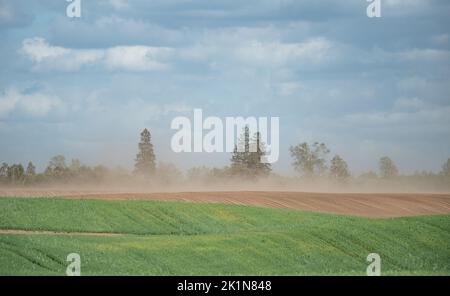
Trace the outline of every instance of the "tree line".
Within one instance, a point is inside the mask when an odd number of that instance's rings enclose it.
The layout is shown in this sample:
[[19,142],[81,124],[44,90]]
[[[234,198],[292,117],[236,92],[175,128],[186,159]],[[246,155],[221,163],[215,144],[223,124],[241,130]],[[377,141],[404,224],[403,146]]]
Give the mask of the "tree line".
[[[27,165],[2,163],[0,167],[0,183],[7,184],[31,184],[49,182],[64,182],[77,181],[81,183],[98,182],[111,177],[126,179],[139,178],[145,180],[157,179],[166,184],[183,178],[182,172],[173,164],[161,162],[157,163],[151,136],[149,129],[144,129],[141,133],[133,171],[130,175],[124,168],[111,169],[103,165],[89,166],[82,164],[78,159],[74,159],[68,164],[64,156],[58,155],[51,158],[43,173],[37,173],[35,165],[30,161]],[[250,134],[250,129],[246,126],[240,135],[231,156],[229,165],[221,168],[195,167],[188,170],[186,174],[187,179],[196,180],[205,180],[231,178],[236,178],[240,180],[253,180],[274,175],[271,164],[260,162],[266,153],[266,147],[259,133]],[[305,142],[289,147],[293,167],[304,180],[314,180],[326,178],[340,184],[345,184],[353,177],[346,162],[341,156],[336,154],[328,161],[330,150],[325,144],[316,142],[311,144]],[[379,173],[371,172],[365,173],[360,177],[371,178],[392,179],[399,176],[399,171],[394,161],[388,156],[379,158]],[[450,178],[450,157],[444,164],[441,172],[437,175]],[[434,173],[419,173],[423,176]]]
[[[322,177],[328,177],[333,180],[342,183],[346,183],[351,176],[351,173],[345,160],[339,155],[334,155],[330,162],[329,166],[327,166],[327,157],[330,151],[325,144],[316,142],[311,145],[306,142],[290,147],[290,155],[294,160],[292,164],[295,170],[300,173],[303,177],[311,179]],[[384,156],[379,159],[379,176],[384,179],[388,179],[396,177],[400,174],[394,161],[389,156]],[[443,167],[442,174],[446,175],[450,175],[449,166],[450,168],[450,160],[449,158]],[[372,175],[377,176],[372,172],[368,172]]]

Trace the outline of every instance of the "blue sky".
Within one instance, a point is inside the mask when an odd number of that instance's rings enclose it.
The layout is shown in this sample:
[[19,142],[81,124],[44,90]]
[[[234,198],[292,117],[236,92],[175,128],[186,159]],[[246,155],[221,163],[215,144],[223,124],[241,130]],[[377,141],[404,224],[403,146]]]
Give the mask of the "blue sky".
[[377,160],[387,154],[395,160],[400,170],[407,173],[423,169],[437,171],[450,155],[450,2],[446,0],[382,0],[382,18],[370,19],[366,16],[367,1],[363,0],[306,1],[294,0],[203,1],[187,0],[114,0],[82,1],[82,18],[70,20],[65,13],[67,2],[63,0],[0,0],[0,160],[12,163],[33,160],[42,170],[52,155],[63,154],[69,159],[78,158],[89,164],[100,163],[131,168],[136,153],[139,131],[145,127],[151,130],[158,160],[175,163],[184,169],[197,165],[221,166],[227,164],[230,155],[225,153],[175,154],[170,150],[170,138],[176,132],[170,129],[170,122],[176,115],[192,116],[193,108],[202,108],[205,116],[280,116],[281,157],[274,167],[280,173],[292,173],[288,149],[290,145],[306,141],[326,142],[333,154],[341,154],[355,174],[377,168]]

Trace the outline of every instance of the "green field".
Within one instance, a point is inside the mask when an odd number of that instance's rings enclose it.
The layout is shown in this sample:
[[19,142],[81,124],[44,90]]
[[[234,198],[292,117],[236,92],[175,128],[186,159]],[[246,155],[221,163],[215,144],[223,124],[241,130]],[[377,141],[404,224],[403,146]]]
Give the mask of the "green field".
[[54,235],[44,234],[0,234],[0,275],[65,275],[67,253],[77,253],[81,254],[81,271],[83,275],[333,275],[364,275],[368,264],[365,259],[369,253],[379,253],[382,261],[381,268],[384,275],[410,274],[425,275],[450,275],[450,215],[380,219],[375,219],[245,206],[152,201],[123,201],[77,200],[38,198],[6,198],[0,198],[0,229],[29,230],[41,230],[63,232],[96,232],[121,234],[117,236]]

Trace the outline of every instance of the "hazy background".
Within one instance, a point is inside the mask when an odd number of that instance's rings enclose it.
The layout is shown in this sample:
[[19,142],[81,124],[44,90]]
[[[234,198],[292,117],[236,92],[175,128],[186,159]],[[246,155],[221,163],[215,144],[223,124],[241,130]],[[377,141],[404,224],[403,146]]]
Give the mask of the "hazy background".
[[324,141],[333,153],[341,154],[353,173],[377,169],[380,156],[388,155],[394,159],[400,171],[406,173],[424,169],[438,171],[450,154],[450,2],[446,0],[382,0],[382,19],[366,18],[366,0],[318,1],[283,0],[249,1],[124,0],[82,1],[82,19],[69,19],[65,14],[67,2],[63,0],[34,1],[0,0],[0,161],[25,163],[31,159],[42,171],[52,155],[63,154],[69,159],[77,158],[88,164],[102,163],[133,168],[140,132],[145,126],[151,130],[157,161],[173,162],[184,169],[197,165],[220,166],[227,164],[230,157],[227,153],[175,154],[170,151],[170,122],[174,116],[191,115],[194,108],[202,108],[205,116],[279,116],[281,128],[281,153],[279,162],[273,165],[275,173],[292,173],[288,146],[302,142]]

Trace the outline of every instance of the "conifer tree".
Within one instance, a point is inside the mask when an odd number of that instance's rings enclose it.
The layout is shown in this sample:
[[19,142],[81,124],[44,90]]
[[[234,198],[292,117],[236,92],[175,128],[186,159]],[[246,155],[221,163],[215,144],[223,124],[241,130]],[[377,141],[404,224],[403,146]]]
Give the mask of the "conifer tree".
[[271,171],[271,164],[269,163],[265,163],[264,164],[263,159],[266,153],[265,143],[263,142],[261,138],[261,134],[258,132],[254,135],[252,144],[257,146],[252,151],[256,150],[256,152],[251,152],[250,155],[250,162],[249,166],[254,170],[254,174],[259,176],[264,175],[268,175]]
[[140,135],[141,136],[140,141],[138,145],[139,151],[136,156],[135,163],[135,173],[142,175],[149,175],[155,173],[156,164],[156,160],[154,152],[153,145],[151,142],[151,136],[149,131],[145,128]]
[[251,140],[250,137],[250,131],[247,125],[239,138],[239,142],[238,144],[242,151],[239,151],[238,147],[236,144],[231,158],[231,171],[233,175],[239,175],[249,177],[254,177],[258,176],[267,175],[271,170],[271,165],[267,163],[262,163],[263,158],[265,154],[265,145],[262,140],[259,132],[255,133]]

